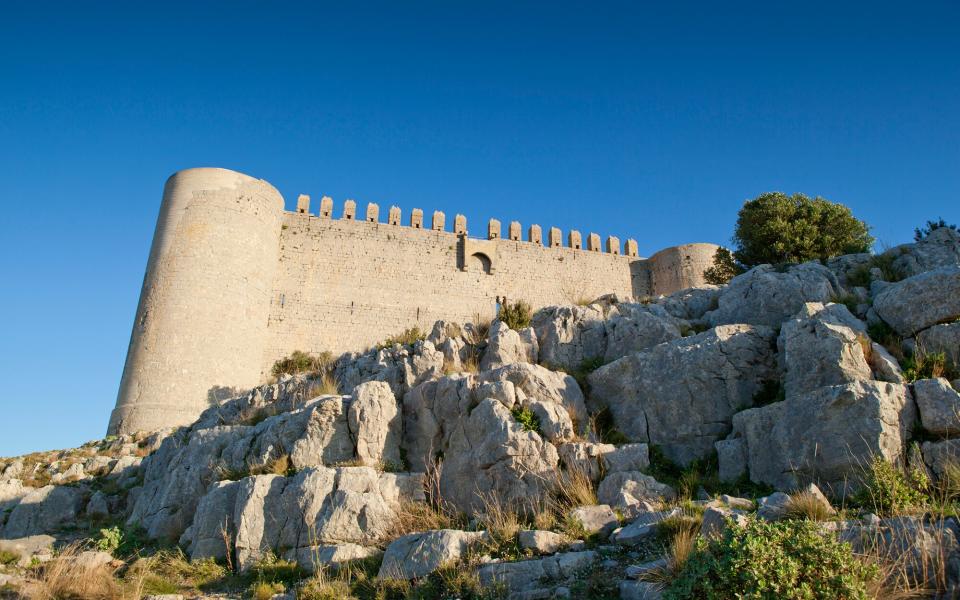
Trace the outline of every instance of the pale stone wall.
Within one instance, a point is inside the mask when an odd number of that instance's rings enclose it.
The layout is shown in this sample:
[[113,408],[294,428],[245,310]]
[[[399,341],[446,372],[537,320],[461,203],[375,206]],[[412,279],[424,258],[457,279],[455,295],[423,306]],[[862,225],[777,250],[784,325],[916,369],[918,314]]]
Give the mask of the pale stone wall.
[[[496,297],[527,301],[534,307],[579,302],[612,293],[624,298],[666,293],[702,283],[702,270],[711,263],[715,245],[693,244],[665,250],[646,260],[638,256],[634,239],[622,246],[618,239],[571,231],[562,244],[563,233],[552,227],[544,248],[541,227],[531,226],[524,242],[521,224],[511,222],[504,232],[498,221],[474,225],[487,239],[477,239],[447,231],[445,214],[433,214],[428,227],[419,208],[410,212],[410,226],[404,226],[400,210],[392,206],[381,223],[379,207],[347,201],[338,208],[328,196],[322,199],[318,216],[311,213],[309,196],[298,197],[296,212],[285,212],[282,196],[267,182],[223,169],[192,169],[174,174],[167,182],[110,432],[121,433],[189,423],[207,406],[220,387],[245,388],[263,381],[275,360],[300,349],[308,352],[361,350],[415,325],[427,331],[437,319],[462,322],[494,317]],[[468,223],[457,214],[451,226],[465,232]]]
[[229,170],[203,168],[177,172],[167,181],[116,404],[108,431],[118,433],[188,424],[208,405],[208,394],[217,386],[246,387],[258,384],[279,247],[281,224],[284,214],[282,197],[270,184]]
[[270,311],[269,340],[262,367],[265,374],[276,359],[288,355],[292,350],[341,352],[366,348],[413,325],[427,331],[439,319],[462,322],[494,317],[496,296],[506,296],[509,301],[524,299],[534,307],[592,299],[611,292],[627,298],[635,295],[631,264],[638,259],[566,248],[546,248],[528,241],[464,239],[450,232],[287,213],[281,238],[281,253]]

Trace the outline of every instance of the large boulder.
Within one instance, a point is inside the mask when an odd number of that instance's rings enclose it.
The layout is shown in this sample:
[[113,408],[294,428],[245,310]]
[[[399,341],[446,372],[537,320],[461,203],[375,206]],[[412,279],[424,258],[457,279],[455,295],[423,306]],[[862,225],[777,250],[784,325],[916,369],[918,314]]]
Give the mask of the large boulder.
[[938,324],[956,321],[960,316],[960,265],[942,267],[916,275],[885,287],[874,299],[873,307],[877,314],[899,334],[903,336],[911,336],[927,328]]
[[835,275],[830,269],[816,262],[808,262],[781,270],[769,265],[760,265],[732,279],[728,285],[720,294],[717,309],[708,313],[705,317],[712,325],[743,323],[772,327],[776,328],[785,320],[798,312],[805,302],[828,302],[839,290],[839,284]]
[[536,432],[526,430],[503,404],[494,399],[484,399],[478,404],[467,417],[458,421],[450,435],[442,466],[440,489],[442,496],[460,510],[471,513],[483,507],[484,497],[493,497],[507,504],[521,506],[540,498],[550,490],[555,480],[559,461],[556,449]]
[[774,347],[775,333],[768,327],[745,325],[725,325],[697,335],[666,343],[622,358],[593,372],[588,378],[593,401],[610,409],[616,427],[631,440],[659,445],[672,461],[684,465],[710,454],[715,442],[730,433],[732,416],[737,412],[753,405],[753,398],[768,381],[778,379]]
[[930,379],[917,380],[913,385],[914,395],[918,409],[921,423],[924,429],[930,433],[939,436],[960,435],[960,394],[953,388],[948,380],[942,378]]
[[960,468],[960,439],[951,439],[934,442],[924,442],[922,445],[922,454],[924,462],[927,465],[937,478],[946,477],[954,477],[959,473],[958,468]]
[[185,531],[180,539],[180,545],[185,547],[192,560],[209,557],[220,560],[227,558],[230,549],[227,545],[230,541],[229,534],[235,531],[234,517],[237,495],[242,483],[235,481],[223,481],[214,483],[200,501],[196,510],[193,522]]
[[[184,537],[193,558],[218,557],[225,549],[224,537],[235,550],[238,568],[245,572],[269,553],[298,557],[322,546],[356,545],[366,547],[374,546],[383,539],[393,526],[401,500],[419,500],[418,490],[422,484],[422,476],[379,473],[370,467],[306,468],[292,477],[270,474],[247,477],[238,482],[217,484],[201,502],[193,524]],[[212,538],[218,534],[221,540],[219,544]]]
[[622,471],[608,474],[597,487],[597,497],[599,502],[622,509],[628,509],[641,502],[653,506],[658,506],[676,499],[676,493],[669,485],[661,483],[651,476],[637,471]]
[[605,323],[607,343],[603,362],[610,362],[634,352],[640,351],[681,337],[680,321],[672,316],[660,305],[619,304],[616,311]]
[[389,386],[384,382],[366,382],[354,388],[352,401],[349,406],[348,419],[349,426],[356,443],[356,456],[362,464],[373,466],[384,464],[401,465],[400,445],[402,434],[402,417],[400,407]]
[[[534,316],[532,323],[539,346],[539,358],[544,364],[574,370],[579,369],[587,362],[610,362],[630,353],[646,349],[681,337],[681,327],[686,321],[675,316],[666,308],[657,304],[618,303],[596,303],[586,307],[572,306],[551,307],[543,309]],[[673,307],[675,311],[686,312],[687,308],[682,300],[676,300]]]
[[368,381],[383,381],[390,385],[396,397],[401,397],[411,388],[423,382],[440,376],[444,370],[445,355],[428,340],[422,340],[408,346],[396,345],[379,349],[362,354],[350,353],[346,354],[337,361],[334,375],[340,386],[340,392],[350,394],[356,386]]
[[863,466],[876,456],[892,461],[898,460],[904,452],[904,445],[914,425],[915,411],[909,388],[905,385],[875,381],[860,381],[825,387],[763,407],[746,410],[733,416],[734,437],[743,438],[748,459],[749,476],[754,482],[769,484],[780,490],[791,491],[808,482],[821,482],[831,487],[835,493],[844,493],[847,483],[855,484],[864,471]]
[[917,346],[927,353],[938,353],[943,352],[948,361],[956,366],[960,366],[960,321],[952,323],[935,325],[917,334]]
[[485,589],[496,589],[501,586],[511,592],[510,598],[553,598],[553,588],[578,577],[597,560],[597,552],[587,550],[585,551],[561,553],[538,559],[511,562],[507,561],[489,563],[482,566],[476,571],[480,582]]
[[301,408],[271,416],[251,427],[236,429],[234,438],[221,454],[220,465],[230,472],[256,471],[263,469],[283,456],[287,456],[293,469],[337,463],[352,460],[356,455],[356,448],[348,421],[348,411],[351,403],[349,397],[327,396],[309,401]]
[[870,350],[870,341],[864,332],[864,326],[843,305],[833,304],[828,307],[818,303],[807,303],[796,317],[784,323],[778,341],[779,357],[785,368],[784,389],[787,396],[802,394],[821,387],[871,379],[873,375],[863,348]]
[[78,487],[49,485],[30,492],[14,507],[0,533],[0,537],[9,539],[22,538],[53,532],[64,526],[74,525],[82,509],[86,496],[86,491]]
[[948,227],[943,227],[934,230],[922,240],[912,244],[905,244],[891,249],[885,253],[896,257],[893,262],[893,268],[907,276],[911,276],[945,266],[960,265],[960,232]]
[[719,297],[723,290],[723,286],[704,284],[703,286],[681,290],[661,299],[657,300],[669,314],[679,319],[690,321],[698,321],[703,318],[706,313],[717,308]]
[[552,371],[539,365],[531,364],[514,364],[481,374],[479,383],[509,381],[529,399],[560,405],[567,411],[572,419],[581,423],[586,423],[587,413],[584,396],[575,379],[566,373]]
[[386,550],[377,577],[393,579],[415,579],[429,574],[446,564],[459,561],[467,552],[471,546],[484,540],[486,536],[485,532],[472,532],[444,529],[406,535],[392,541]]
[[515,331],[500,320],[495,320],[490,328],[489,341],[480,364],[480,370],[485,371],[515,363],[536,363],[538,359],[538,349],[535,331],[531,328],[527,328],[520,332]]
[[606,333],[604,325],[605,315],[600,305],[595,304],[590,306],[561,306],[549,307],[539,310],[533,317],[531,325],[535,331],[539,346],[539,358],[544,364],[566,368],[577,368],[586,361],[604,356],[606,349]]
[[301,408],[269,417],[253,425],[212,426],[191,431],[184,430],[165,439],[158,450],[143,461],[144,487],[133,506],[128,523],[142,525],[152,539],[177,540],[193,520],[198,503],[211,484],[219,480],[240,478],[249,473],[272,471],[285,462],[288,468],[295,470],[349,461],[355,458],[355,447],[348,423],[349,397],[325,396],[308,402]]
[[[403,401],[403,446],[407,452],[407,459],[412,470],[423,472],[429,470],[437,459],[444,454],[449,443],[449,438],[459,422],[466,417],[469,409],[474,404],[477,385],[476,376],[469,374],[457,373],[415,386],[405,394]],[[509,407],[513,406],[515,399],[515,392],[509,401]],[[502,394],[506,394],[507,390],[501,389]]]
[[[0,513],[14,506],[18,503],[26,496],[35,489],[28,486],[24,486],[22,481],[18,479],[9,479],[7,480],[0,480]],[[0,518],[0,525],[2,525],[2,518]]]

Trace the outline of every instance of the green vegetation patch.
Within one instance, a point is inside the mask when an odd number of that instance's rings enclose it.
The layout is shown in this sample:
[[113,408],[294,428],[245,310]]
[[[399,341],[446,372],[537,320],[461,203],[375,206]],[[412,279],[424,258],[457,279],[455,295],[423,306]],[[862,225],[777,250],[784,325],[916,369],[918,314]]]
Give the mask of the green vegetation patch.
[[533,314],[532,307],[526,302],[521,299],[513,303],[505,303],[501,305],[497,318],[511,329],[518,331],[530,326]]
[[800,520],[768,523],[761,520],[750,520],[744,527],[729,526],[723,536],[697,540],[695,547],[678,575],[664,591],[664,600],[725,600],[731,598],[776,598],[786,600],[834,600],[840,598],[851,600],[867,600],[867,583],[879,576],[877,567],[861,561],[854,556],[849,545],[828,534],[824,534],[815,522]]

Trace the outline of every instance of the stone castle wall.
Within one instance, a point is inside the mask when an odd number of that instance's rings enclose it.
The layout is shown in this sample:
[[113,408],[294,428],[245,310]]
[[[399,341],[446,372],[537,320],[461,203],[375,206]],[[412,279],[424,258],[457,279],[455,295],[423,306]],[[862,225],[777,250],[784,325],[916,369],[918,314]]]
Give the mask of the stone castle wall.
[[525,236],[516,222],[504,227],[491,220],[481,240],[468,235],[466,220],[458,214],[450,224],[440,212],[426,217],[415,208],[406,220],[396,206],[382,215],[376,204],[359,209],[351,199],[338,208],[325,196],[316,208],[302,195],[294,212],[285,212],[281,195],[266,182],[224,169],[192,169],[174,174],[167,183],[110,433],[127,432],[189,423],[214,399],[219,389],[250,387],[266,378],[274,361],[297,349],[310,352],[362,350],[414,325],[426,330],[438,319],[464,322],[494,316],[496,296],[527,300],[534,308],[592,299],[611,292],[623,297],[654,295],[702,284],[702,270],[712,259],[714,244],[693,244],[667,249],[646,260],[638,256],[636,242],[570,232],[562,240],[560,230],[530,227]]

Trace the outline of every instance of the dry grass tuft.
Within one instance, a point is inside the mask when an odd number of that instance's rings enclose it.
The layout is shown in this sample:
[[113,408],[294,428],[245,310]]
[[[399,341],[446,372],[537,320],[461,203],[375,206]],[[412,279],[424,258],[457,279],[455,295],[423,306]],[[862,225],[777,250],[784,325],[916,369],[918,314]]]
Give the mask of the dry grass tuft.
[[556,489],[557,501],[568,508],[574,508],[580,506],[596,505],[598,503],[595,486],[588,474],[579,468],[571,468],[566,471],[557,474]]
[[312,399],[317,397],[331,395],[340,395],[339,383],[330,371],[325,371],[319,379],[313,381],[308,388],[307,396]]
[[815,521],[824,521],[828,520],[835,515],[835,511],[830,507],[824,504],[820,498],[814,494],[808,491],[802,491],[791,495],[786,507],[786,514],[787,518],[804,519]]
[[77,558],[84,549],[80,544],[73,544],[63,549],[58,556],[30,573],[20,593],[28,600],[57,600],[66,599],[89,600],[137,600],[142,594],[142,579],[124,582],[115,579],[113,570],[109,566],[103,565],[96,567],[78,562]]
[[480,494],[482,509],[475,517],[490,537],[493,548],[498,549],[516,544],[517,536],[522,527],[521,519],[516,510],[508,505],[496,493]]

